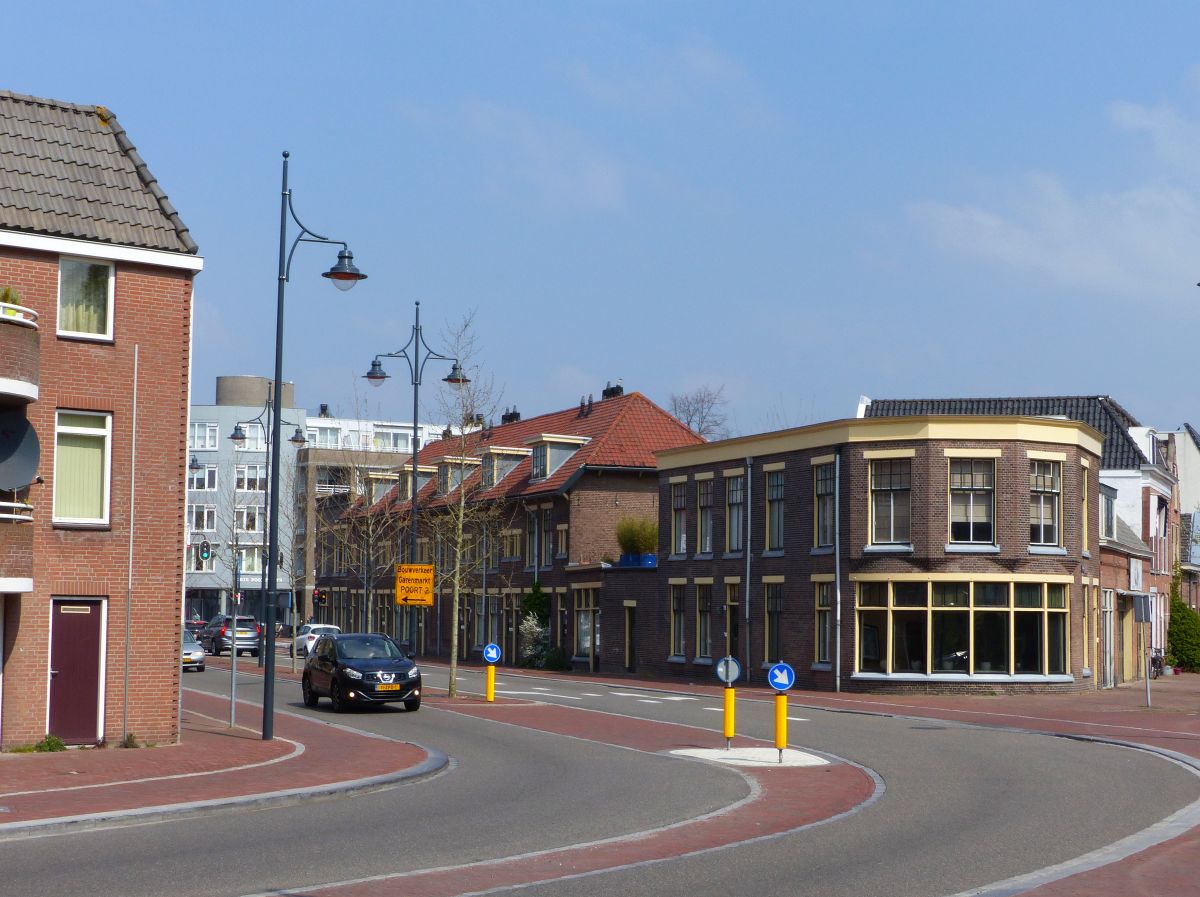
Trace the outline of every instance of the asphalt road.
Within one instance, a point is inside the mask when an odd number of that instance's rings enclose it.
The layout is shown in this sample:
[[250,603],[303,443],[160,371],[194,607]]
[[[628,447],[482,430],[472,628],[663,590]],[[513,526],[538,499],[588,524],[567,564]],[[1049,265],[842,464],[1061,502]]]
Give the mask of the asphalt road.
[[[245,895],[494,858],[642,830],[721,807],[746,796],[747,784],[733,770],[497,724],[426,706],[414,715],[397,710],[336,716],[337,722],[439,748],[451,756],[453,767],[435,779],[370,794],[127,828],[92,831],[0,844],[0,893],[8,897],[53,893]],[[856,897],[953,894],[1080,855],[1149,825],[1200,796],[1200,779],[1175,765],[1140,752],[1070,740],[948,724],[793,708],[790,743],[827,752],[875,770],[887,787],[877,803],[838,822],[723,850],[523,889],[529,895],[815,895]],[[576,680],[545,681],[500,672],[497,691],[604,712],[681,723],[720,734],[720,701],[712,696],[671,695]],[[771,739],[774,713],[769,702],[739,701],[739,733]],[[333,720],[327,701],[311,712],[300,705],[298,684],[278,683],[277,707]],[[222,693],[229,673],[214,670],[188,677],[186,685]],[[262,688],[249,676],[239,686],[240,696],[258,701]],[[463,690],[477,690],[482,676],[472,672],[460,678]],[[436,686],[444,671],[426,666],[426,678]]]

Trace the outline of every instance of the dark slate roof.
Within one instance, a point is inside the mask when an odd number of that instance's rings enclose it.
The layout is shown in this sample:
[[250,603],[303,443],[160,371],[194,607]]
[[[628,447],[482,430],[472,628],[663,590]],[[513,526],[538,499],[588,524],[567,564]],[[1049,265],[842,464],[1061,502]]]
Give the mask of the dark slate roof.
[[916,399],[874,399],[865,409],[865,417],[890,417],[940,415],[1058,417],[1084,422],[1104,435],[1102,469],[1137,469],[1149,462],[1129,433],[1129,428],[1141,426],[1133,416],[1109,396],[1053,396],[1043,397]]
[[0,228],[4,229],[132,247],[195,254],[199,249],[113,113],[105,108],[31,97],[0,90]]
[[1200,433],[1190,424],[1185,422],[1183,426],[1185,430],[1195,445],[1200,449]]

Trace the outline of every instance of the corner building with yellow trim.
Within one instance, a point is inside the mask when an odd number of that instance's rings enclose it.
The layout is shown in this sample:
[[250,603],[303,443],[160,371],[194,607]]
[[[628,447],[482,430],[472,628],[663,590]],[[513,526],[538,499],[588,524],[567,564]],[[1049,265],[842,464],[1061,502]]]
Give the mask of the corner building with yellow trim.
[[1099,475],[1103,435],[1081,421],[1038,417],[934,415],[843,420],[659,452],[659,544],[656,611],[639,617],[641,670],[696,679],[711,675],[717,659],[736,656],[752,682],[764,683],[767,668],[781,660],[793,666],[800,687],[862,691],[1081,691],[1096,687],[1097,635],[1088,621],[1100,589]]

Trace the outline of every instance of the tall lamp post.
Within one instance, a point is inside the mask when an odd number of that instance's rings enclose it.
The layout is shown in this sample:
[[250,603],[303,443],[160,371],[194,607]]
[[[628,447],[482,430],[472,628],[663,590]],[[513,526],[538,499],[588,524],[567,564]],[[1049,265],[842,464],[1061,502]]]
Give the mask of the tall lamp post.
[[[247,441],[247,435],[243,425],[259,424],[267,435],[268,443],[266,447],[269,458],[271,427],[263,427],[262,420],[264,416],[270,417],[270,398],[261,413],[253,419],[236,422],[234,429],[228,438],[239,449],[243,448]],[[290,421],[282,421],[287,425],[296,427],[294,434],[289,438],[289,442],[298,449],[304,446],[307,440],[300,426]],[[265,649],[266,633],[260,634],[258,666],[262,667],[265,663],[266,653]],[[265,609],[266,576],[265,565],[260,568],[260,596],[263,600]],[[270,498],[270,493],[266,497],[268,505]],[[294,600],[294,582],[292,591]],[[268,540],[271,533],[267,533]],[[237,523],[235,519],[235,528]]]
[[[278,568],[278,499],[282,380],[282,358],[285,288],[289,280],[292,257],[301,242],[341,245],[336,265],[322,274],[341,290],[348,290],[367,277],[353,263],[353,255],[345,242],[328,239],[307,229],[295,214],[288,182],[288,168],[289,152],[283,152],[277,299],[274,377],[271,400],[273,411],[271,423],[268,529],[267,603],[264,623],[267,632],[263,703],[262,740],[272,740],[273,734],[275,651],[275,609]],[[288,248],[288,216],[300,230]]]
[[425,364],[432,359],[453,361],[450,373],[442,381],[460,387],[470,382],[463,371],[458,359],[438,353],[430,348],[424,338],[420,322],[420,301],[415,303],[415,318],[409,341],[400,350],[376,355],[365,378],[374,387],[381,386],[390,375],[385,372],[381,362],[381,358],[403,358],[408,365],[413,393],[413,405],[411,459],[412,471],[410,487],[411,503],[410,550],[409,563],[417,563],[418,529],[418,495],[417,458],[419,406],[419,389]]

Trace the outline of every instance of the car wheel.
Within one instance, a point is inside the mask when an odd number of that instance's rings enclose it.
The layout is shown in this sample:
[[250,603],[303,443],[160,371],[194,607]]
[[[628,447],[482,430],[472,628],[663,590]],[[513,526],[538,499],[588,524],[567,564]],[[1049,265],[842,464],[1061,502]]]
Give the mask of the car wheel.
[[320,697],[312,690],[310,681],[308,676],[302,677],[302,689],[303,701],[306,706],[311,708],[317,706]]
[[342,695],[340,684],[335,681],[331,684],[330,694],[330,698],[334,712],[341,713],[347,709],[347,705]]
[[259,655],[259,651],[256,649],[249,652],[251,657],[257,658]]
[[205,668],[205,665],[201,664],[196,668],[198,672],[204,672]]
[[403,702],[406,711],[413,712],[419,710],[421,703],[421,697],[417,697]]

